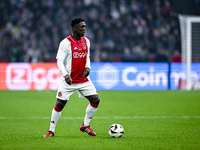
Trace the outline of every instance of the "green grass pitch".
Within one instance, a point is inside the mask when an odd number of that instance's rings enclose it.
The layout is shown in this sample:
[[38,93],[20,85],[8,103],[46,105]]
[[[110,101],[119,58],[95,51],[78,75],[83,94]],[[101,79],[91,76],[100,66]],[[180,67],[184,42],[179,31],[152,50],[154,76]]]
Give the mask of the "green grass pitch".
[[[79,131],[79,128],[83,120],[85,114],[85,110],[88,103],[87,99],[79,99],[77,91],[73,94],[63,111],[60,119],[57,125],[55,136],[51,138],[44,138],[43,136],[49,128],[51,112],[56,101],[55,97],[56,91],[0,91],[0,149],[26,150],[26,149],[30,150],[34,149],[39,150],[47,149],[58,150],[64,149],[73,150],[115,150],[151,150],[196,150],[200,149],[200,91],[99,91],[99,95],[101,100],[98,110],[90,123],[92,129],[96,132],[97,136],[93,137]],[[119,123],[124,127],[125,131],[124,135],[120,138],[111,138],[108,134],[108,127],[114,123]]]

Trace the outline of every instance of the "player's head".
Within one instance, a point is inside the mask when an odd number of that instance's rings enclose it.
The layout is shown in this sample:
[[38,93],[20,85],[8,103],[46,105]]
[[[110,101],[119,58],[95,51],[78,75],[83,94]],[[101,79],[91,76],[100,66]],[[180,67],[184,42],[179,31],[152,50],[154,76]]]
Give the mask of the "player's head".
[[71,25],[72,29],[75,25],[81,23],[79,22],[84,22],[84,19],[82,18],[74,18],[73,20],[72,18]]
[[86,29],[86,23],[85,23],[83,18],[74,18],[73,20],[72,18],[71,25],[71,26],[73,30],[73,34],[75,34],[79,37],[80,37],[84,36]]

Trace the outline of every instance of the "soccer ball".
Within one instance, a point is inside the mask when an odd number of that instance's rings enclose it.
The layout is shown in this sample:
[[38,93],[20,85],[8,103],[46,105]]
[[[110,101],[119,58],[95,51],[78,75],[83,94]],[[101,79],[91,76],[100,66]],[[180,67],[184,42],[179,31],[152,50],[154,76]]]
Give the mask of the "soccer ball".
[[112,124],[109,128],[108,132],[110,136],[111,137],[115,138],[119,138],[123,136],[124,132],[124,128],[119,124],[115,124],[117,123],[113,124]]

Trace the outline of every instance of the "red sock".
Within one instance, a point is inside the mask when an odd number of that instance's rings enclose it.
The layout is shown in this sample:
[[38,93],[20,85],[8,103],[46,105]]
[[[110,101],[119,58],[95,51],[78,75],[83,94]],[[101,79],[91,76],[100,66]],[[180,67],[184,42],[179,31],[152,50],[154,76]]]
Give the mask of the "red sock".
[[90,104],[92,107],[97,108],[99,104],[95,104],[91,103]]
[[55,104],[54,109],[54,110],[58,112],[62,111],[63,108],[58,108]]

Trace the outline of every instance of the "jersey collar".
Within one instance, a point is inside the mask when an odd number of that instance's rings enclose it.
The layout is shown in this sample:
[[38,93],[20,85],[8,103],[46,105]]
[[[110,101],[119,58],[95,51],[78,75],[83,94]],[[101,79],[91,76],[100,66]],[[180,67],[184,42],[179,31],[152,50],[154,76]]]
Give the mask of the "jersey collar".
[[73,39],[75,38],[72,37],[72,33],[70,36],[70,39],[75,43],[82,43],[83,42],[83,38],[82,36],[80,40]]

